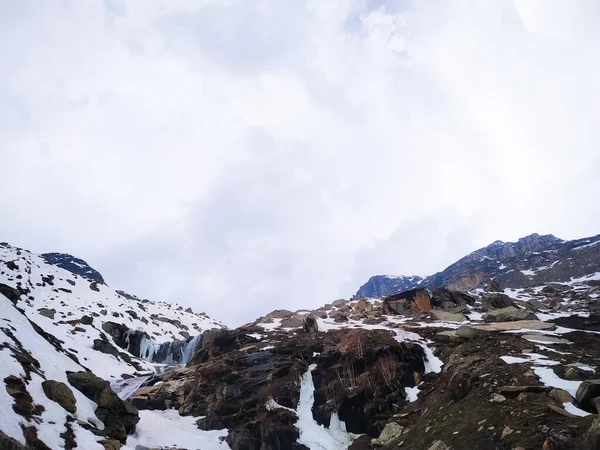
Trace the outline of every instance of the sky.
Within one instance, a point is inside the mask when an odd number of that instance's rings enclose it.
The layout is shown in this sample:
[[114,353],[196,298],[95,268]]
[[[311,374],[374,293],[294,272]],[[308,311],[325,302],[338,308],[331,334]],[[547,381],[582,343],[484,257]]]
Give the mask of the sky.
[[511,241],[534,232],[570,239],[600,234],[600,27],[600,3],[594,0],[413,0],[97,0],[5,0],[0,3],[0,240],[37,252],[60,251],[78,255],[101,272],[110,286],[146,297],[191,306],[233,326],[248,322],[274,309],[313,308],[338,298],[349,298],[372,274],[433,274],[468,253],[497,240]]

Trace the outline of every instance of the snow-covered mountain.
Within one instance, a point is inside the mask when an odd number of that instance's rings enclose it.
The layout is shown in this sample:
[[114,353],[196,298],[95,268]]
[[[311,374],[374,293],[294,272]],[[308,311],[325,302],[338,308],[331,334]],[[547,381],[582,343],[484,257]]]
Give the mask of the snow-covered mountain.
[[[63,448],[71,438],[78,442],[79,448],[102,448],[93,433],[102,434],[103,423],[94,414],[95,404],[67,381],[69,372],[87,372],[111,383],[115,391],[128,388],[127,380],[140,376],[150,376],[169,363],[185,363],[192,355],[201,333],[209,329],[223,329],[223,325],[207,316],[171,303],[142,300],[130,295],[122,296],[103,283],[102,277],[82,260],[62,254],[39,255],[2,243],[0,247],[0,349],[3,363],[0,367],[0,379],[5,380],[6,390],[1,388],[0,431],[20,442],[44,448],[36,439],[40,440],[53,449]],[[42,381],[62,383],[58,388],[62,392],[69,390],[75,395],[77,411],[71,415],[49,399],[42,387]],[[13,404],[24,402],[24,407],[4,407]],[[113,404],[119,403],[117,397],[112,399]]]
[[491,280],[495,280],[499,285],[509,288],[523,288],[540,285],[545,282],[563,282],[600,272],[600,235],[569,241],[562,240],[552,235],[531,234],[514,242],[497,241],[462,258],[442,271],[423,279],[416,276],[409,277],[384,275],[374,276],[357,291],[356,297],[373,297],[390,295],[420,286],[436,289],[442,287],[446,287],[459,290],[467,290],[483,287]]

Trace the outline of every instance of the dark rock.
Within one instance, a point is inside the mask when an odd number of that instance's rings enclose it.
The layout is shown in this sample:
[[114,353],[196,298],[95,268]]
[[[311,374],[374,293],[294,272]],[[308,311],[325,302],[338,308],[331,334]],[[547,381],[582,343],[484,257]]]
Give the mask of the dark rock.
[[415,288],[419,286],[423,279],[418,276],[398,276],[378,275],[370,278],[357,292],[355,296],[358,297],[367,297],[367,298],[388,296]]
[[32,450],[31,447],[27,447],[10,437],[5,434],[0,430],[0,450]]
[[41,255],[47,262],[62,268],[74,274],[81,276],[87,280],[99,283],[104,285],[104,280],[100,273],[91,267],[83,260],[68,254],[62,253],[47,253]]
[[66,373],[69,383],[98,405],[96,415],[105,425],[105,432],[108,437],[119,441],[124,444],[128,435],[134,431],[136,424],[140,421],[138,411],[131,403],[123,401],[114,393],[110,387],[110,383],[88,372],[76,372],[74,373]]
[[505,307],[507,308],[495,309],[489,310],[484,318],[484,322],[488,323],[495,322],[506,322],[526,320],[537,320],[537,318],[533,312],[529,310],[525,309],[518,309],[514,307]]
[[42,387],[45,394],[49,399],[54,401],[57,403],[67,411],[71,413],[76,413],[76,399],[70,388],[64,383],[53,380],[46,380],[42,382]]
[[19,288],[14,288],[9,286],[5,284],[0,283],[0,293],[9,299],[13,304],[17,303],[22,295],[27,295],[27,291],[25,291]]
[[93,317],[87,315],[83,315],[85,316],[82,316],[80,320],[79,320],[82,325],[92,325],[93,323]]
[[56,312],[56,310],[55,309],[41,308],[39,309],[38,310],[39,314],[45,317],[49,318],[53,320],[55,316]]
[[98,292],[99,292],[98,283],[99,282],[93,281],[92,281],[89,286],[91,290]]
[[311,313],[304,317],[303,322],[303,331],[306,332],[318,332],[318,324],[317,319],[314,314]]
[[515,305],[513,300],[508,295],[502,294],[492,294],[484,297],[482,301],[482,309],[487,312],[491,309],[498,309],[510,307]]
[[591,413],[595,413],[596,411],[594,406],[591,401],[593,399],[600,396],[600,380],[584,380],[580,385],[576,393],[576,399],[578,406],[582,409]]

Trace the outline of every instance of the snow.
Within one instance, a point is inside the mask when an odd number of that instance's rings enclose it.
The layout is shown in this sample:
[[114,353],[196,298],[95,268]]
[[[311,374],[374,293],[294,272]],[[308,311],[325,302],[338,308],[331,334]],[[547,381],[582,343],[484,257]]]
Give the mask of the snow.
[[571,403],[572,402],[568,402],[563,404],[563,408],[568,412],[574,415],[581,417],[585,417],[591,415],[591,414],[578,408]]
[[536,273],[536,271],[532,270],[521,270],[521,274],[522,273],[527,276],[534,276]]
[[303,375],[300,390],[300,398],[297,409],[298,419],[296,426],[299,430],[299,438],[297,442],[306,446],[311,450],[338,450],[347,449],[352,443],[357,436],[347,432],[345,427],[345,423],[339,420],[337,413],[332,414],[331,420],[329,429],[320,425],[313,419],[312,410],[314,402],[314,384],[311,372],[317,367],[316,364],[312,364],[307,372]]
[[419,343],[420,346],[424,349],[425,353],[425,374],[430,373],[440,373],[442,369],[443,363],[439,358],[434,355],[432,350],[425,344]]
[[263,339],[263,335],[258,333],[251,333],[246,335],[255,339],[261,340]]
[[407,401],[412,402],[410,403],[417,401],[418,399],[418,394],[420,391],[417,385],[416,387],[406,388],[405,389]]
[[557,376],[551,368],[545,367],[534,367],[533,370],[540,380],[544,385],[562,389],[570,393],[575,398],[577,390],[582,381],[564,380]]
[[533,353],[525,353],[521,357],[507,356],[502,356],[501,358],[504,362],[508,364],[529,363],[533,362],[538,365],[551,366],[560,364],[559,362],[547,359],[547,356],[541,354]]
[[[0,429],[6,434],[24,444],[25,442],[20,426],[23,421],[22,417],[14,412],[10,405],[12,405],[14,400],[7,392],[5,388],[1,385],[0,390],[0,416]],[[4,380],[4,378],[10,375],[21,376],[25,375],[21,365],[12,357],[12,353],[7,348],[0,350],[0,361],[3,361],[0,365],[0,380]],[[2,339],[2,332],[0,328],[0,339]]]
[[124,380],[120,380],[116,382],[111,383],[111,387],[116,394],[123,400],[129,399],[130,397],[150,379],[150,376],[145,376]]
[[[0,261],[15,261],[19,270],[4,270],[0,275],[0,282],[16,288],[20,282],[22,287],[30,290],[30,299],[22,299],[18,301],[19,308],[23,309],[28,318],[33,321],[44,330],[64,342],[63,347],[76,355],[82,365],[101,377],[107,379],[120,377],[122,373],[135,374],[136,368],[112,356],[93,350],[93,340],[104,338],[113,341],[102,329],[102,323],[112,321],[125,324],[130,330],[143,330],[151,337],[162,342],[170,341],[176,338],[185,341],[188,332],[200,333],[206,329],[223,327],[223,325],[203,315],[187,312],[177,305],[164,302],[150,302],[122,297],[106,285],[97,284],[98,292],[91,289],[89,281],[57,266],[47,263],[41,256],[9,246],[0,248]],[[84,314],[94,317],[93,325],[77,325],[84,328],[85,332],[74,332],[74,326],[65,321],[80,319]],[[41,307],[56,310],[55,318],[51,319],[40,315],[38,311]],[[143,370],[153,371],[152,365],[139,360]],[[41,278],[54,277],[51,285]],[[146,351],[150,354],[152,345],[146,344]],[[137,318],[125,312],[132,311]],[[16,279],[16,275],[21,275],[22,279]],[[163,318],[172,322],[157,320]],[[181,323],[181,327],[177,326],[177,322]]]
[[150,448],[161,447],[170,447],[184,448],[190,450],[230,450],[226,442],[219,440],[228,434],[228,430],[204,431],[198,429],[195,423],[199,418],[180,416],[177,410],[155,411],[143,410],[139,411],[140,421],[137,425],[135,433],[129,436],[125,446],[121,450],[134,450],[138,445]]

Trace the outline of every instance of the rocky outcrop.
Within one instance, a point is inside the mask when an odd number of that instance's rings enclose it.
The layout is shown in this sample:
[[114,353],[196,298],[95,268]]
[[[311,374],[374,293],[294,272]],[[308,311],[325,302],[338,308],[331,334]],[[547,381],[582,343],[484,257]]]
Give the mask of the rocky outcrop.
[[494,322],[502,322],[521,321],[525,320],[529,321],[534,320],[538,320],[534,313],[530,310],[526,309],[518,309],[512,306],[509,307],[489,310],[485,316],[483,320],[487,323]]
[[420,276],[400,276],[378,275],[370,278],[364,285],[360,287],[355,296],[358,297],[367,297],[367,298],[388,296],[418,287],[423,280]]
[[81,259],[65,253],[47,253],[41,255],[49,264],[53,264],[90,281],[105,284],[105,282],[101,274],[90,266],[88,263]]
[[102,379],[89,372],[72,372],[67,374],[67,378],[70,384],[81,392],[88,398],[97,404],[96,415],[105,425],[105,432],[107,437],[117,440],[124,444],[128,435],[134,431],[136,425],[139,421],[139,416],[137,408],[133,406],[130,402],[122,401],[112,390],[109,382]]

